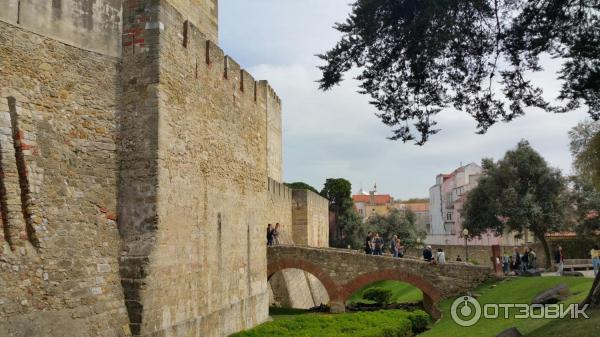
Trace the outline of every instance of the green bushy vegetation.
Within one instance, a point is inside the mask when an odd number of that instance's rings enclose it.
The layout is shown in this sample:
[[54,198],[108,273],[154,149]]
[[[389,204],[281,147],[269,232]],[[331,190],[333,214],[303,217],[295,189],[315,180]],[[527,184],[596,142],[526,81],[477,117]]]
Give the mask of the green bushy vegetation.
[[391,297],[388,303],[392,304],[399,303],[410,303],[422,301],[422,292],[417,288],[407,283],[395,281],[377,281],[363,288],[356,292],[349,298],[348,303],[360,303],[373,304],[376,302],[367,298],[365,294],[369,289],[378,288],[388,290],[391,292]]
[[266,323],[253,329],[235,334],[229,337],[352,337],[410,337],[425,330],[430,318],[424,311],[407,312],[398,310],[386,310],[382,311],[353,313],[333,315],[329,314],[310,314],[299,316],[292,319],[284,319]]
[[391,302],[390,301],[392,296],[392,291],[388,289],[379,287],[373,287],[368,289],[364,292],[363,297],[366,299],[374,302],[381,305],[386,305]]

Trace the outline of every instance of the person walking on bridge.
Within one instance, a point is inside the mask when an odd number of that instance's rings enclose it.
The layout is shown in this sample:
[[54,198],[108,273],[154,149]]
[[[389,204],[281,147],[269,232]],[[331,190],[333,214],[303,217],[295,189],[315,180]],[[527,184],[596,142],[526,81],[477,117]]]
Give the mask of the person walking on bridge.
[[273,229],[271,224],[269,222],[267,230],[267,245],[269,246],[273,246]]
[[376,232],[374,237],[373,242],[374,255],[382,255],[383,251],[383,247],[384,243],[382,238],[380,237],[379,233]]
[[369,231],[365,240],[365,248],[364,246],[365,252],[366,254],[371,255],[373,252],[373,244],[372,242],[373,238],[372,233],[373,232]]
[[393,235],[392,239],[390,241],[390,249],[393,256],[394,257],[398,257],[398,239],[397,235]]

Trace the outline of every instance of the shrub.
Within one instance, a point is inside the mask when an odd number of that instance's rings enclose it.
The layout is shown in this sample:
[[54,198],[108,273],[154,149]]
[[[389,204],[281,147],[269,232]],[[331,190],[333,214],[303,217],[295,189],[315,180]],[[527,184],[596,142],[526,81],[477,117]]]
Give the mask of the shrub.
[[425,312],[419,310],[411,313],[408,317],[411,322],[412,326],[412,331],[415,335],[424,332],[427,328],[430,318]]
[[382,305],[386,305],[390,302],[392,295],[392,294],[391,290],[378,287],[374,287],[366,290],[363,295],[363,298],[370,300]]
[[425,312],[418,310],[411,312],[396,310],[382,310],[382,311],[332,315],[314,314],[302,315],[292,319],[283,319],[265,323],[253,329],[235,334],[230,337],[262,337],[266,336],[273,337],[412,337],[416,331],[422,332],[427,324],[428,317]]

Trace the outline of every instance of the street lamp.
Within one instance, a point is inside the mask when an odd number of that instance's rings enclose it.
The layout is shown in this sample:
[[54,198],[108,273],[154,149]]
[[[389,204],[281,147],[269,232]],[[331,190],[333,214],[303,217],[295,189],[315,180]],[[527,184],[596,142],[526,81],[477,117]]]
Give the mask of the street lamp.
[[468,229],[466,228],[464,228],[462,233],[465,241],[465,261],[468,261],[469,258],[468,253],[468,247],[467,240],[469,233]]

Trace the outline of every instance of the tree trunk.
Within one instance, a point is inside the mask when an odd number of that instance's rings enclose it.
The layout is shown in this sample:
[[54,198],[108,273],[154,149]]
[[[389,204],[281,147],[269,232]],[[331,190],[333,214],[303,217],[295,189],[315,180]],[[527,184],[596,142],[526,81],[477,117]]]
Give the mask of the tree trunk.
[[536,235],[536,236],[540,241],[542,244],[546,258],[545,268],[549,270],[551,267],[552,256],[551,255],[550,248],[545,236],[545,233],[541,233],[541,235]]
[[592,308],[596,308],[600,307],[600,273],[597,274],[595,278],[594,282],[586,299],[582,302],[582,306],[583,304],[587,304]]

